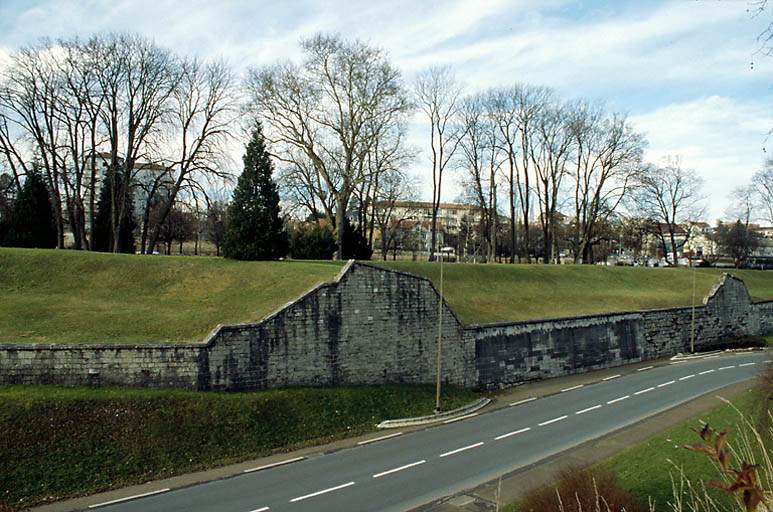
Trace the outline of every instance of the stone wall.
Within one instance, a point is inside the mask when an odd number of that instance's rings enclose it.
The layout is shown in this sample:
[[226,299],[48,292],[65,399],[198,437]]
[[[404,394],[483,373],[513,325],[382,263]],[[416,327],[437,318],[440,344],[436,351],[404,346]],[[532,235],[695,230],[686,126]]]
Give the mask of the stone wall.
[[[437,353],[439,295],[431,282],[426,278],[360,263],[348,263],[334,283],[322,284],[259,323],[221,327],[209,340],[209,389],[261,389],[301,385],[340,385],[394,382],[418,383],[434,381]],[[472,345],[466,346],[462,326],[449,306],[444,302],[441,352],[444,382],[465,386],[474,386],[474,351]]]
[[[167,387],[204,390],[252,390],[304,385],[315,386],[373,384],[389,382],[432,383],[435,379],[440,298],[432,283],[423,277],[358,262],[348,262],[334,282],[320,284],[258,323],[219,326],[203,343],[168,343],[133,345],[0,345],[0,384],[41,384]],[[690,307],[495,324],[464,326],[444,301],[441,353],[443,382],[450,384],[491,387],[591,370],[670,355],[689,349],[692,315]],[[697,349],[706,342],[729,336],[773,332],[773,301],[752,303],[742,281],[726,274],[695,312],[695,340]]]
[[197,389],[199,385],[199,360],[206,345],[199,343],[175,343],[177,344],[109,345],[81,344],[69,345],[53,344],[49,345],[35,344],[0,345],[0,384],[54,384],[70,386],[128,386]]
[[[476,377],[479,385],[486,387],[509,385],[528,380],[554,377],[662,357],[690,350],[692,331],[693,307],[676,308],[583,316],[535,321],[471,326],[467,330],[467,336],[476,343]],[[713,341],[724,338],[773,332],[773,301],[752,303],[743,281],[725,273],[718,283],[695,309],[694,342],[697,349]]]

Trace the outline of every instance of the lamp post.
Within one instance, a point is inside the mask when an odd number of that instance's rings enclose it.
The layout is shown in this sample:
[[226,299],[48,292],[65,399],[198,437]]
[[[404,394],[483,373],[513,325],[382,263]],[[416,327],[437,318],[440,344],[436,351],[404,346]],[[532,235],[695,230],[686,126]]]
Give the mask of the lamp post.
[[441,377],[441,350],[442,328],[443,295],[443,261],[446,253],[453,251],[453,247],[444,247],[438,251],[440,258],[440,287],[439,306],[438,329],[437,354],[436,379],[436,405],[435,412],[440,413],[440,399]]

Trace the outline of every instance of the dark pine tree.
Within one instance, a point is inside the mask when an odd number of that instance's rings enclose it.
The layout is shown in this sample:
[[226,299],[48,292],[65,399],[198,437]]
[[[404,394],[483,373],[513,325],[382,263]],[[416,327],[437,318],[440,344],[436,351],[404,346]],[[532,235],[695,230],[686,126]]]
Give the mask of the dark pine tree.
[[[92,250],[103,252],[112,252],[113,238],[111,226],[111,188],[109,180],[105,180],[100,190],[94,222],[93,238],[91,245]],[[133,193],[130,192],[127,205],[128,209],[119,228],[119,252],[124,253],[134,253],[136,249],[134,234],[136,223],[134,215],[134,202]],[[116,173],[114,183],[117,190],[121,188],[123,182],[121,174]],[[116,198],[120,195],[115,193]]]
[[52,248],[57,246],[57,233],[50,194],[41,174],[37,168],[33,168],[27,175],[21,191],[15,201],[8,225],[4,244],[8,246],[34,248]]
[[369,246],[367,239],[359,228],[355,228],[349,221],[347,217],[344,220],[343,247],[343,259],[371,260],[372,250]]
[[272,179],[273,165],[270,160],[260,125],[258,123],[253,131],[243,159],[244,169],[239,178],[228,213],[228,224],[222,247],[223,257],[240,260],[275,260],[288,255],[288,237],[280,217],[279,194],[276,185]]

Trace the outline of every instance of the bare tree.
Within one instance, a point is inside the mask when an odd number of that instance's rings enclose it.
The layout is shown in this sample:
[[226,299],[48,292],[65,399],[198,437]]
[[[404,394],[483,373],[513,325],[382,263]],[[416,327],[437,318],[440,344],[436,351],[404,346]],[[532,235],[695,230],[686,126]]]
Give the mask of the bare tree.
[[[39,44],[22,48],[10,54],[10,63],[4,70],[0,87],[0,109],[4,118],[0,124],[0,136],[7,161],[17,175],[17,168],[26,168],[25,160],[30,161],[33,155],[37,158],[48,185],[54,208],[57,231],[57,247],[64,247],[64,223],[60,186],[65,164],[66,152],[63,148],[59,113],[62,94],[62,85],[53,56],[53,45],[49,40],[43,40]],[[22,149],[13,143],[28,141],[30,145]],[[19,131],[23,135],[14,141],[12,134]]]
[[429,257],[430,261],[434,260],[434,253],[436,246],[437,215],[441,200],[442,183],[444,171],[453,157],[463,135],[462,130],[455,118],[458,111],[458,101],[462,90],[449,66],[432,67],[419,74],[414,83],[414,91],[419,107],[429,119],[430,125],[430,144],[433,187],[432,214]]
[[374,126],[389,125],[408,112],[411,108],[402,86],[399,71],[390,64],[383,51],[358,41],[345,41],[338,36],[318,35],[302,41],[305,60],[302,66],[285,63],[266,68],[250,70],[247,82],[252,108],[266,126],[267,139],[275,147],[280,160],[292,163],[300,151],[312,165],[336,202],[335,221],[338,248],[337,257],[342,259],[344,217],[352,195],[359,184],[369,179],[367,157],[380,132]]
[[766,159],[762,168],[755,173],[752,178],[752,186],[755,192],[755,197],[759,205],[760,210],[764,212],[764,218],[768,223],[773,224],[773,159]]
[[531,149],[531,158],[535,172],[536,183],[535,190],[540,211],[540,221],[543,238],[543,259],[545,263],[558,258],[556,231],[556,217],[560,201],[561,186],[567,170],[567,162],[571,155],[573,147],[573,142],[568,125],[568,118],[566,110],[562,105],[554,104],[549,104],[542,109],[537,119],[534,140]]
[[464,127],[464,135],[459,146],[461,150],[460,164],[465,169],[467,178],[463,180],[466,186],[466,195],[475,202],[481,210],[481,226],[486,245],[487,262],[494,262],[497,254],[497,181],[503,157],[497,146],[497,127],[492,117],[487,96],[479,94],[463,99],[459,114]]
[[[126,34],[121,35],[110,34],[95,37],[91,44],[95,49],[96,61],[100,63],[96,74],[103,96],[103,107],[100,111],[100,120],[107,137],[109,160],[106,180],[110,182],[113,195],[111,218],[111,233],[118,233],[122,221],[130,208],[128,202],[132,186],[141,170],[137,163],[142,159],[153,161],[152,151],[162,125],[169,117],[168,101],[181,80],[180,66],[175,56],[170,52],[139,36]],[[114,187],[116,172],[121,174],[121,187]],[[118,252],[118,236],[113,236],[113,251]]]
[[[195,60],[183,62],[180,69],[180,78],[170,97],[171,117],[174,121],[175,132],[172,144],[176,151],[170,167],[173,181],[168,191],[169,198],[160,214],[160,222],[149,236],[148,251],[152,252],[158,240],[160,229],[182,189],[186,186],[200,188],[196,180],[197,175],[205,174],[226,179],[230,174],[219,169],[222,146],[228,136],[228,127],[234,120],[236,113],[236,94],[234,88],[234,82],[230,69],[222,62],[215,62],[204,65]],[[144,252],[146,231],[143,231],[142,246]]]
[[398,169],[392,169],[380,175],[380,184],[377,194],[374,198],[375,207],[372,213],[372,217],[380,233],[382,259],[386,260],[390,250],[396,253],[405,222],[417,213],[414,209],[404,207],[398,208],[402,204],[409,204],[417,198],[416,183]]
[[664,254],[669,255],[669,246],[673,265],[678,265],[678,252],[679,246],[676,235],[684,221],[697,219],[701,214],[703,197],[701,192],[702,180],[694,171],[682,168],[681,160],[678,156],[669,158],[664,166],[646,166],[634,177],[634,196],[642,215],[653,220],[654,233],[660,241]]
[[571,108],[569,126],[574,146],[574,161],[568,174],[572,181],[574,214],[574,231],[571,241],[576,262],[591,263],[591,247],[599,241],[600,228],[617,208],[629,187],[631,179],[638,170],[642,152],[646,142],[643,136],[633,131],[624,115],[618,114],[606,115],[600,107],[593,107],[585,103],[579,103]]
[[[507,156],[507,173],[511,226],[511,243],[514,251],[516,246],[516,210],[520,210],[523,229],[523,243],[522,252],[527,262],[531,262],[530,228],[533,161],[537,124],[544,110],[551,100],[552,92],[548,88],[518,84],[492,92],[495,116],[500,134],[499,138],[501,147]],[[514,262],[513,255],[510,262]]]

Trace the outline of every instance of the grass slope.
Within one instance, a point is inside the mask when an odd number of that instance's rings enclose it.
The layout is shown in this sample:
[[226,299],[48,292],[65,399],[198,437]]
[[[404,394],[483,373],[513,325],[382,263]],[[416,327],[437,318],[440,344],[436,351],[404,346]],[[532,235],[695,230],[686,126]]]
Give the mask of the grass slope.
[[[386,385],[343,388],[304,388],[242,393],[215,393],[119,388],[69,388],[38,386],[0,386],[0,510],[17,510],[44,502],[101,491],[328,441],[372,430],[375,424],[385,419],[430,414],[435,404],[435,386]],[[456,408],[477,398],[471,391],[445,386],[441,404],[444,409]]]
[[[446,263],[444,267],[444,295],[463,323],[481,323],[570,316],[585,314],[687,306],[692,304],[693,268],[644,268],[577,265],[478,265]],[[753,300],[773,299],[773,272],[730,269],[730,273],[744,280]],[[380,265],[429,277],[439,289],[439,263],[417,262],[377,262]],[[701,304],[702,299],[717,282],[724,270],[709,268],[695,269],[696,304]]]
[[331,281],[341,268],[342,262],[243,262],[207,257],[169,257],[103,254],[71,251],[31,250],[1,248],[0,257],[0,342],[13,343],[191,341],[201,341],[217,324],[258,320],[321,281]]

